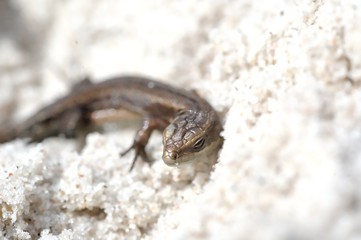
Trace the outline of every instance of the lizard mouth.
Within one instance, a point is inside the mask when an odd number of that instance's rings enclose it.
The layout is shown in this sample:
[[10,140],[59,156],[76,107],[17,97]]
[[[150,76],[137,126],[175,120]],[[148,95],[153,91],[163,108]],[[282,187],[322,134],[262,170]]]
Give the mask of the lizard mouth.
[[162,157],[165,164],[169,166],[178,166],[180,164],[181,160],[178,153],[174,151],[167,151],[165,150]]
[[185,163],[190,162],[197,159],[201,153],[202,152],[196,153],[184,153],[181,155],[174,151],[164,151],[162,157],[165,164],[169,166],[178,166]]

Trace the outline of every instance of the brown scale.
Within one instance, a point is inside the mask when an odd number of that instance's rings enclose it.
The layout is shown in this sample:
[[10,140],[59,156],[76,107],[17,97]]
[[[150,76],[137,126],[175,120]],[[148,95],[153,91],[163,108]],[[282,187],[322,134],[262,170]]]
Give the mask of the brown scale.
[[101,122],[124,118],[131,116],[139,116],[143,118],[142,125],[138,131],[131,146],[120,155],[126,154],[131,150],[135,151],[134,159],[130,169],[132,170],[136,161],[140,156],[145,162],[150,162],[144,148],[147,144],[153,130],[163,131],[163,161],[169,165],[175,165],[192,159],[195,154],[203,151],[209,146],[217,145],[216,150],[220,147],[222,140],[219,134],[222,128],[219,118],[213,108],[193,91],[186,91],[146,78],[134,76],[125,76],[114,78],[95,84],[86,79],[75,86],[69,94],[40,110],[27,120],[22,123],[0,130],[0,144],[18,138],[25,138],[32,142],[38,142],[48,137],[59,135],[67,137],[83,137],[90,131],[94,130],[93,125],[97,122]]

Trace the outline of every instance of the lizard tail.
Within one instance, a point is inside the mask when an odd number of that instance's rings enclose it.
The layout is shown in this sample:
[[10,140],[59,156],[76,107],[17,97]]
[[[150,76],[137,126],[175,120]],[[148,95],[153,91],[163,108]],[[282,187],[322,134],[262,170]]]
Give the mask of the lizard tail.
[[17,134],[15,130],[16,129],[10,128],[4,128],[0,129],[0,144],[3,143],[11,141],[17,138]]

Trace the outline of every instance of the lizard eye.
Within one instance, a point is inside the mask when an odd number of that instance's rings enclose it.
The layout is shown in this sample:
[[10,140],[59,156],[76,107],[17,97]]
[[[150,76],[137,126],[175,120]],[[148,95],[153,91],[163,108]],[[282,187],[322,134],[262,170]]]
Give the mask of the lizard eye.
[[179,109],[177,112],[178,117],[179,116],[184,115],[187,111],[183,109]]
[[202,148],[205,142],[205,139],[204,138],[200,138],[194,143],[193,148],[194,150],[198,150]]

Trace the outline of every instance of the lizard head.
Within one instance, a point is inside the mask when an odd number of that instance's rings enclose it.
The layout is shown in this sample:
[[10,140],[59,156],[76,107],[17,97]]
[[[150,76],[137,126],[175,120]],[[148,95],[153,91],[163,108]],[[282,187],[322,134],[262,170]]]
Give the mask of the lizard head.
[[163,132],[163,161],[170,166],[176,166],[182,163],[194,160],[218,149],[222,143],[223,138],[220,135],[222,128],[220,121],[217,115],[214,111],[199,111],[187,110],[189,111],[184,111],[177,116],[174,120]]

